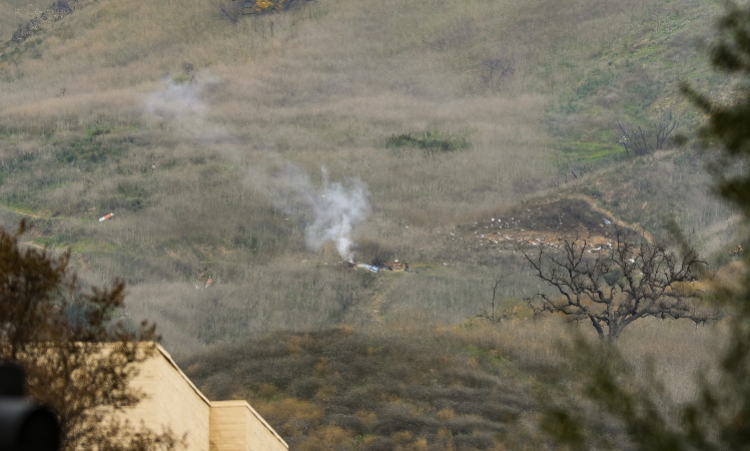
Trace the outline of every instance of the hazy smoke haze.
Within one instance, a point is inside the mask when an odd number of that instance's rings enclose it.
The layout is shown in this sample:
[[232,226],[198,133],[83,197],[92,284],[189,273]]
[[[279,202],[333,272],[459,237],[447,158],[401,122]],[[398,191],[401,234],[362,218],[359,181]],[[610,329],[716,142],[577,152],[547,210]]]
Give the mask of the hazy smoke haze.
[[170,78],[165,79],[163,87],[147,95],[144,101],[144,112],[147,118],[152,122],[163,124],[174,128],[180,133],[199,140],[212,140],[222,138],[225,134],[221,127],[209,122],[207,118],[210,109],[205,97],[206,87],[218,81],[206,73],[199,76],[193,76],[189,81],[177,82]]

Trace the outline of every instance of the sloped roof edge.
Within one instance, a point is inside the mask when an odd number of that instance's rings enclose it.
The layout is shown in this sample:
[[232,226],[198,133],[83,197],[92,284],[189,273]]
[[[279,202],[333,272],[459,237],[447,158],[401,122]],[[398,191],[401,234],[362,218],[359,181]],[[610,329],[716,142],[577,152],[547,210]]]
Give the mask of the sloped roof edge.
[[228,400],[224,401],[215,401],[211,402],[211,408],[234,407],[245,407],[269,430],[288,450],[289,446],[283,439],[265,420],[261,415],[257,413],[247,401],[243,400]]
[[231,407],[244,406],[251,412],[253,416],[259,420],[288,450],[288,445],[283,439],[265,420],[261,415],[257,413],[247,401],[243,400],[211,401],[203,394],[183,372],[176,363],[168,352],[158,343],[156,343],[156,347],[159,352],[170,364],[204,402],[211,408]]
[[171,356],[160,344],[156,343],[156,348],[162,355],[173,367],[178,373],[189,385],[202,400],[210,407],[211,403],[193,383],[182,371],[176,363]]

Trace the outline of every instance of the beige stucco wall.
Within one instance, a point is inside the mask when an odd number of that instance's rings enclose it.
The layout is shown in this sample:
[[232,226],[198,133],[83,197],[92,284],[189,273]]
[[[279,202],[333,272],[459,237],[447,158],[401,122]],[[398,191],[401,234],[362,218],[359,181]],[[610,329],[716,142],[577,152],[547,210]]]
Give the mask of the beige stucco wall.
[[180,438],[186,433],[187,451],[288,451],[288,446],[283,440],[246,401],[209,401],[182,372],[166,351],[158,345],[156,355],[140,365],[140,373],[131,383],[133,387],[142,390],[147,397],[134,407],[126,410],[122,415],[137,427],[142,422],[152,430],[159,432],[168,427]]
[[210,451],[287,451],[287,445],[254,409],[246,401],[215,401],[211,403],[210,424]]
[[188,451],[209,451],[209,422],[210,402],[193,385],[177,366],[167,352],[159,345],[156,355],[141,365],[139,375],[132,381],[132,387],[143,390],[147,397],[133,408],[126,411],[126,417],[136,426],[142,419],[146,426],[157,432],[161,432],[163,428],[168,427],[180,438],[187,432]]

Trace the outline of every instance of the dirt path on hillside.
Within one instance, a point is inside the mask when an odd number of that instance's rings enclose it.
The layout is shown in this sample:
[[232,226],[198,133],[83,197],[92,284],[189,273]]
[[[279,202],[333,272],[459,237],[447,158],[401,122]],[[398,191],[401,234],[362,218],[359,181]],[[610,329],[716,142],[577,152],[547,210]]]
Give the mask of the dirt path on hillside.
[[[0,204],[0,210],[12,213],[26,218],[39,219],[45,219],[45,216],[16,209],[7,205]],[[47,246],[40,245],[30,240],[26,241],[22,241],[21,244],[40,250],[56,250],[56,248],[52,248]],[[59,250],[65,250],[65,248],[57,248]]]
[[[362,300],[353,310],[348,313],[344,323],[348,323],[354,325],[383,324],[383,316],[381,313],[384,304],[397,285],[397,278],[402,277],[395,274],[383,272],[378,275],[377,287],[374,293],[367,298]],[[353,270],[358,271],[366,271],[360,268]]]
[[377,291],[364,306],[365,313],[371,322],[382,323],[382,319],[381,310],[385,299],[392,290],[395,284],[395,280],[393,278],[386,276],[380,278],[381,282],[384,286]]
[[18,215],[35,219],[44,219],[44,216],[32,213],[22,211],[9,206],[8,205],[0,204],[0,210],[4,210]]

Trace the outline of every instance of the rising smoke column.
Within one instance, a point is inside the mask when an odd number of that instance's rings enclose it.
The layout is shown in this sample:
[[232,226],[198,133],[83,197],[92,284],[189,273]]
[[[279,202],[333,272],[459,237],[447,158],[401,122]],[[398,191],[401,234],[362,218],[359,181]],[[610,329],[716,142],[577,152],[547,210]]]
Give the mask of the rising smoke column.
[[257,175],[253,178],[256,188],[262,191],[285,213],[306,218],[305,240],[308,247],[317,251],[327,242],[333,242],[341,257],[349,261],[353,261],[352,241],[351,237],[354,227],[365,219],[370,213],[367,185],[358,179],[349,179],[344,183],[330,182],[326,168],[322,168],[323,181],[322,186],[316,186],[311,180],[308,174],[296,166],[287,163],[283,169],[272,177]]
[[334,242],[337,250],[341,257],[352,263],[353,257],[351,235],[354,226],[365,219],[370,211],[367,196],[367,188],[360,180],[352,180],[347,187],[339,183],[330,183],[325,168],[323,168],[324,184],[318,194],[312,198],[311,206],[315,220],[306,227],[306,244],[313,249],[319,249],[325,242],[330,241]]

